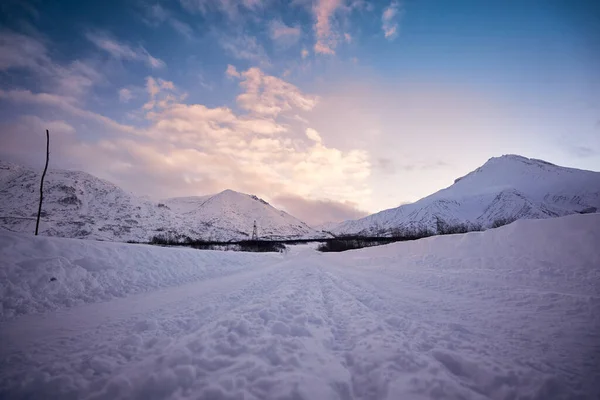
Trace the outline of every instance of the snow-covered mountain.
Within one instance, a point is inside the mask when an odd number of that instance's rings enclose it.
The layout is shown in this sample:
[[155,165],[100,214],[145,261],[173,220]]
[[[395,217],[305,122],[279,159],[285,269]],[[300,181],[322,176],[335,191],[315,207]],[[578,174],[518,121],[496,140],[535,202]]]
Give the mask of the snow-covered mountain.
[[548,218],[583,212],[594,212],[600,208],[600,172],[595,172],[557,166],[541,160],[531,159],[516,155],[506,155],[490,159],[482,166],[463,177],[456,179],[454,184],[414,203],[387,210],[356,220],[346,221],[332,228],[331,232],[337,235],[344,234],[368,234],[381,233],[388,234],[395,228],[417,229],[426,228],[435,231],[437,216],[449,224],[472,224],[490,227],[497,221],[504,220]]
[[[305,238],[324,236],[283,211],[278,210],[257,197],[228,190],[212,196],[176,198],[156,202],[136,196],[109,182],[83,172],[49,169],[44,183],[44,200],[40,231],[42,235],[117,241],[147,241],[157,235],[171,234],[188,236],[194,239],[227,240],[249,239],[256,219],[259,238]],[[13,231],[34,232],[39,198],[39,183],[42,172],[6,162],[0,160],[0,226]]]
[[324,237],[303,222],[285,212],[275,208],[265,201],[253,195],[243,194],[229,189],[215,195],[198,197],[184,197],[167,199],[163,203],[183,217],[192,221],[201,221],[205,225],[223,231],[226,237],[234,237],[247,238],[252,232],[255,220],[257,224],[258,237],[273,239],[297,237]]

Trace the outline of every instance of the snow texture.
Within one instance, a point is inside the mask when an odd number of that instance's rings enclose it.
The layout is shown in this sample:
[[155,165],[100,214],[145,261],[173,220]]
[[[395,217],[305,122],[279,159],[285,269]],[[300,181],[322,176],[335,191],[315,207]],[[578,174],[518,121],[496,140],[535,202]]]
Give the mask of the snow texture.
[[587,214],[540,220],[524,220],[490,231],[437,237],[341,253],[318,254],[312,246],[293,246],[287,254],[249,254],[177,249],[29,236],[7,232],[0,234],[0,295],[4,320],[0,325],[0,398],[123,399],[560,399],[600,399],[600,214]]
[[516,155],[506,155],[501,157],[492,158],[481,167],[461,178],[456,179],[454,184],[414,203],[387,210],[356,220],[346,221],[333,227],[329,226],[327,230],[335,234],[389,234],[391,230],[399,228],[414,229],[427,228],[436,232],[436,216],[451,225],[460,224],[480,225],[485,229],[500,220],[511,221],[519,219],[537,219],[561,216],[577,213],[595,212],[600,209],[600,172],[587,171],[557,166],[541,160],[531,159]]
[[[130,241],[147,242],[157,235],[187,236],[196,239],[229,241],[249,239],[256,220],[259,237],[267,239],[282,238],[312,238],[325,236],[290,215],[273,207],[258,197],[227,190],[211,196],[176,198],[155,202],[133,195],[111,183],[83,172],[50,169],[47,174],[44,190],[43,214],[40,230],[41,235],[114,241]],[[12,231],[23,232],[34,232],[39,200],[39,184],[41,172],[6,162],[0,161],[0,225]]]

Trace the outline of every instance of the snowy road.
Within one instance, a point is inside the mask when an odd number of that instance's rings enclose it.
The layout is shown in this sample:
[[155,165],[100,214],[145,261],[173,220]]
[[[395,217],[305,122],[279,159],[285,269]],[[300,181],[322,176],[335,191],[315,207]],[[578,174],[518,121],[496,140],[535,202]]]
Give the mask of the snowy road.
[[[319,254],[307,246],[298,246],[284,256],[252,257],[253,266],[108,301],[80,305],[39,314],[28,314],[0,323],[0,398],[96,398],[285,399],[523,399],[600,398],[600,322],[599,263],[600,216],[576,216],[554,221],[524,221],[494,231],[406,243],[339,254]],[[534,234],[537,240],[524,243],[523,238]]]

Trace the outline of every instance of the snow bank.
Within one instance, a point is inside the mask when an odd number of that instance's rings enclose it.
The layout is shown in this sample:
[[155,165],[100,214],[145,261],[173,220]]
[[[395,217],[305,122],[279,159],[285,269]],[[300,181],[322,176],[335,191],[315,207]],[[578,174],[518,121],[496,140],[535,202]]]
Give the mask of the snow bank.
[[[37,273],[26,274],[28,267],[55,268],[76,283],[96,282],[109,297],[114,286],[118,296],[158,286],[199,279],[192,283],[43,314],[24,315],[0,324],[0,398],[137,399],[351,400],[442,399],[600,399],[599,347],[600,339],[600,215],[576,215],[552,220],[522,221],[486,232],[440,237],[334,254],[320,254],[309,246],[297,246],[286,255],[224,253],[98,243],[1,234],[0,251],[3,272],[20,291],[2,292],[2,302],[30,304],[33,311],[45,309],[45,298],[53,299],[51,306],[64,306],[67,298],[84,301],[82,289],[74,293],[37,295],[47,282],[36,283]],[[87,279],[76,278],[84,269]]]
[[163,248],[146,245],[125,244],[34,236],[0,230],[0,318],[4,319],[23,314],[47,311],[79,304],[96,302],[175,285],[227,275],[278,260],[282,257],[274,254],[265,255],[176,248]]
[[597,295],[599,290],[600,274],[600,214],[585,214],[542,220],[518,220],[511,224],[484,232],[474,232],[456,235],[436,236],[416,241],[404,242],[341,253],[344,262],[362,268],[374,267],[380,272],[401,273],[412,268],[424,268],[432,272],[443,274],[451,273],[455,277],[461,276],[465,279],[475,279],[480,276],[502,279],[512,282],[517,286],[533,281],[538,285],[561,288],[569,291]]

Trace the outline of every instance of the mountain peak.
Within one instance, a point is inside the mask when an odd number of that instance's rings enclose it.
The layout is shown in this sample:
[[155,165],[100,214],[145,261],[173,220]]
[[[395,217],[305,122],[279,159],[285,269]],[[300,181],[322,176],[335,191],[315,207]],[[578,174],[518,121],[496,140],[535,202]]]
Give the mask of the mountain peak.
[[537,165],[552,166],[556,167],[556,165],[543,160],[532,158],[528,158],[520,155],[514,154],[506,154],[499,157],[493,157],[488,160],[482,167],[484,167],[489,164],[498,163],[519,162],[530,165]]
[[[258,197],[228,189],[214,195],[196,196],[163,199],[158,203],[140,198],[110,183],[83,172],[49,169],[45,185],[44,214],[42,221],[42,233],[46,235],[121,241],[131,240],[146,241],[157,235],[173,234],[213,240],[233,240],[250,238],[255,220],[261,238],[306,238],[324,236],[302,222],[284,212],[273,207]],[[13,217],[0,219],[0,225],[13,230],[32,231],[31,222],[36,215],[38,200],[37,193],[40,171],[0,161],[0,215]]]
[[454,184],[422,199],[414,203],[383,211],[355,221],[346,221],[331,230],[336,234],[353,234],[369,232],[382,229],[388,231],[398,228],[412,229],[417,228],[435,229],[438,217],[450,223],[464,223],[488,227],[501,220],[507,221],[525,218],[547,218],[600,209],[600,173],[558,166],[545,161],[513,154],[507,154],[502,156],[490,158],[485,164],[464,176],[455,180]]

